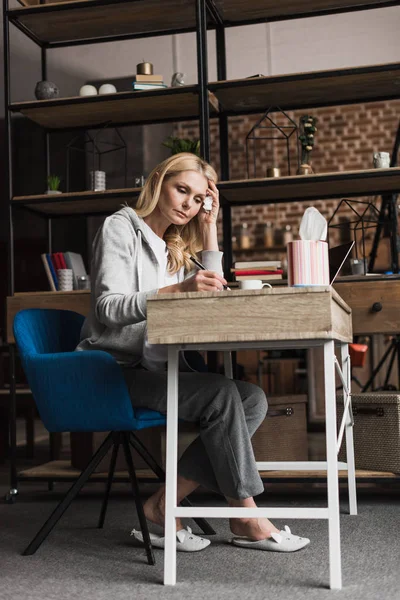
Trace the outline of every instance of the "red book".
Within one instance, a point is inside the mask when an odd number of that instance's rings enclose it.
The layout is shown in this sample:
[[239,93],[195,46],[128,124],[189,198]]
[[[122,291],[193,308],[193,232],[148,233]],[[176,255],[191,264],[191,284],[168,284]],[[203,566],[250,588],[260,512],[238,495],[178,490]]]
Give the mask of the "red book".
[[64,255],[61,251],[60,253],[57,253],[59,257],[59,261],[61,265],[60,269],[67,269],[67,268],[65,260]]
[[52,260],[55,265],[56,273],[57,271],[57,270],[62,268],[61,265],[61,263],[59,259],[59,253],[52,253]]
[[248,269],[235,269],[233,270],[235,274],[235,275],[248,276],[254,275],[255,276],[260,275],[264,275],[283,274],[283,270],[282,269],[270,270],[264,270],[256,269],[258,270]]

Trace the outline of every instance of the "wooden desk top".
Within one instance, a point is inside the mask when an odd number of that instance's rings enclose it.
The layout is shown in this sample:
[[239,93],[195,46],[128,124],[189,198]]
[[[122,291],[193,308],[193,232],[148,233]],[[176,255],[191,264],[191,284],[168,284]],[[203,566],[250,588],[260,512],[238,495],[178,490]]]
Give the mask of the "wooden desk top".
[[241,342],[332,339],[347,342],[352,342],[351,309],[333,288],[325,287],[293,288],[279,288],[256,290],[237,290],[218,292],[192,292],[176,294],[162,294],[148,298],[147,307],[148,329],[148,338],[150,343],[168,344],[212,343],[225,342]]

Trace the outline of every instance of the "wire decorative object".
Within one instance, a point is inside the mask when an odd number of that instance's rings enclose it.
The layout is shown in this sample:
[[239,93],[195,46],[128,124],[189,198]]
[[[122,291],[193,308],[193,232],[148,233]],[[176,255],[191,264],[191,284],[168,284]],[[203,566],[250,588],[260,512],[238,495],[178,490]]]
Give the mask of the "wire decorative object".
[[[72,139],[67,145],[66,172],[67,170],[66,185],[66,191],[70,192],[70,176],[71,152],[82,152],[89,156],[89,164],[93,172],[105,170],[103,166],[104,161],[102,157],[111,153],[119,151],[123,151],[124,177],[124,187],[127,188],[127,145],[119,129],[117,128],[108,128],[108,123],[101,129],[95,130],[94,134],[88,131],[79,134]],[[102,139],[102,134],[111,132],[112,130],[116,133],[119,143],[112,142],[107,139]]]
[[[246,136],[246,152],[247,178],[257,178],[257,143],[261,140],[276,140],[284,142],[286,146],[286,158],[288,175],[291,175],[290,146],[290,139],[295,135],[297,158],[297,167],[299,167],[299,152],[298,127],[294,120],[290,118],[288,114],[277,106],[275,107],[271,106],[253,126]],[[284,125],[277,122],[277,118],[271,117],[272,113],[277,114],[282,117],[283,116]],[[250,155],[252,151],[252,158],[253,174],[250,176]],[[275,161],[271,158],[271,165]],[[264,130],[267,132],[264,136]]]
[[[362,259],[363,263],[364,276],[368,272],[366,250],[365,246],[366,236],[366,230],[373,228],[377,228],[380,218],[380,212],[372,202],[364,201],[350,200],[344,197],[339,203],[337,207],[328,221],[328,237],[329,245],[331,246],[330,234],[333,229],[342,229],[346,230],[350,229],[353,233],[355,258]],[[342,210],[346,208],[346,218],[350,214],[349,218],[342,222],[336,223],[334,221]]]

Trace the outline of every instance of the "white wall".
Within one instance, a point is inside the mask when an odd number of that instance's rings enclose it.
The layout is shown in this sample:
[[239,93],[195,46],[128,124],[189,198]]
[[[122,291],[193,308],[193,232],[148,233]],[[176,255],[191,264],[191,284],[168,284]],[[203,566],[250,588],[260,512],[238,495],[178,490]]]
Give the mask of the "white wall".
[[[375,64],[400,61],[400,46],[398,34],[400,27],[400,7],[389,8],[265,24],[230,28],[226,34],[227,56],[227,74],[229,79],[244,77],[258,73],[267,75]],[[81,85],[88,80],[127,76],[136,73],[136,64],[144,59],[153,63],[155,72],[163,74],[165,80],[169,85],[174,71],[186,72],[186,83],[197,83],[197,78],[195,33],[120,42],[80,46],[48,51],[48,77],[59,85],[62,97],[76,95]],[[12,53],[12,101],[33,100],[35,83],[40,77],[40,50],[27,38],[11,25]],[[216,80],[215,32],[208,32],[209,81]]]
[[[229,79],[240,78],[259,73],[269,75],[357,66],[400,61],[399,31],[400,27],[400,6],[390,8],[257,25],[229,28],[226,32],[227,60],[227,74]],[[122,76],[135,73],[137,63],[144,58],[154,63],[155,72],[164,74],[166,83],[170,83],[172,73],[176,70],[186,72],[186,83],[197,83],[196,48],[196,34],[183,35],[152,38],[98,46],[79,47],[53,51],[52,64],[65,70],[69,67],[82,74],[82,78],[92,79],[105,75]],[[215,34],[211,30],[208,34],[209,81],[216,80],[216,61]]]

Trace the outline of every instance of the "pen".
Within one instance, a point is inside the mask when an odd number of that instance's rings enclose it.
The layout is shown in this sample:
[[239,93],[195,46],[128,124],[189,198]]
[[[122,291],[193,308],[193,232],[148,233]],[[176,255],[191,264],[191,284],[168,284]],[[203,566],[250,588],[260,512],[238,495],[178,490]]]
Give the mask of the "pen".
[[[192,256],[190,256],[190,260],[200,269],[203,270],[207,270],[205,266]],[[230,290],[230,289],[227,285],[223,285],[223,288],[226,290]]]

